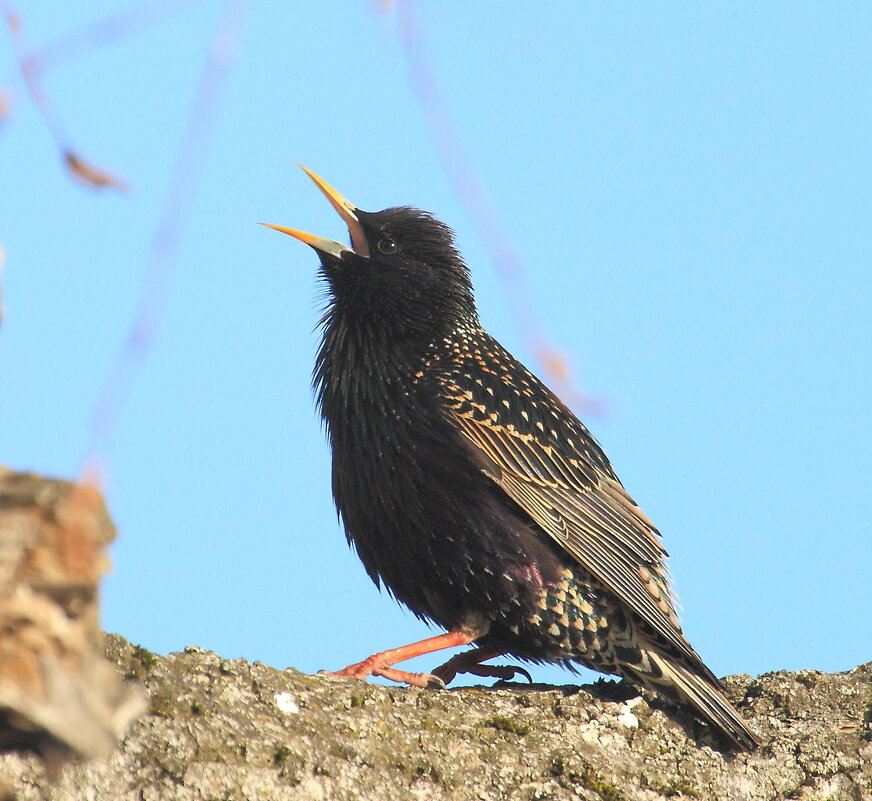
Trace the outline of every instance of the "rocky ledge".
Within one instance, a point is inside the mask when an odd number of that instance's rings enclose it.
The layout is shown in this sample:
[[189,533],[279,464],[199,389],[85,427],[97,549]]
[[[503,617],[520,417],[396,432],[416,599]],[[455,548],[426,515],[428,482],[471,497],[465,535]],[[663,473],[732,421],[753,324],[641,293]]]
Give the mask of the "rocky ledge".
[[114,635],[106,638],[106,654],[130,682],[142,682],[148,693],[148,709],[107,758],[66,765],[51,783],[38,757],[10,753],[0,758],[8,798],[164,801],[308,799],[587,799],[605,801],[691,798],[745,801],[753,799],[872,800],[872,662],[839,675],[805,671],[729,677],[725,682],[732,699],[765,741],[756,754],[725,754],[706,727],[682,711],[621,683],[603,682],[582,686],[511,685],[428,691],[382,686],[225,659],[195,646],[166,656],[154,655]]

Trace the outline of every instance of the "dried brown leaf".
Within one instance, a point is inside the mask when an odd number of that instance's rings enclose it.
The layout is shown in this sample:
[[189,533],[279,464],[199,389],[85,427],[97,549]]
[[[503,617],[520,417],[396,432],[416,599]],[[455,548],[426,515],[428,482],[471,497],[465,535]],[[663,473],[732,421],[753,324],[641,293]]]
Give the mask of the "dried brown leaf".
[[535,357],[543,369],[543,377],[563,400],[574,410],[602,418],[607,416],[607,406],[604,400],[588,394],[580,390],[575,379],[570,362],[565,354],[546,341],[540,340],[530,345]]
[[9,115],[12,108],[12,98],[10,92],[5,89],[0,89],[0,124],[2,124]]
[[3,268],[5,261],[5,249],[0,245],[0,325],[2,325],[4,315],[3,300]]
[[62,153],[65,165],[70,172],[73,178],[86,187],[97,190],[109,188],[126,193],[128,186],[123,180],[85,161],[71,151],[66,150]]
[[17,13],[12,8],[6,8],[5,13],[8,26],[13,34],[18,34],[21,30],[22,27],[21,20]]

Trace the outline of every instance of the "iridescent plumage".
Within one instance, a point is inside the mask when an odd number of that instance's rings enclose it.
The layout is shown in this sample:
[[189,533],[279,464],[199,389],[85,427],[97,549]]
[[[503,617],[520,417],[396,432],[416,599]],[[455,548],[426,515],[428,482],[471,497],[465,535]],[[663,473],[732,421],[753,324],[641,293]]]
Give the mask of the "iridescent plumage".
[[[381,675],[423,686],[450,680],[456,672],[508,676],[516,670],[480,664],[502,653],[533,662],[579,663],[605,673],[616,674],[690,706],[739,748],[753,749],[758,740],[726,699],[716,678],[685,639],[678,620],[659,533],[622,486],[599,444],[569,409],[480,326],[468,273],[449,228],[425,212],[405,207],[363,213],[310,172],[349,227],[353,248],[289,229],[281,229],[316,248],[329,294],[315,374],[318,401],[333,451],[333,494],[347,534],[370,576],[418,616],[443,626],[449,634],[375,655],[338,673],[347,676]],[[428,674],[408,674],[392,666],[414,655],[463,643],[477,646]]]

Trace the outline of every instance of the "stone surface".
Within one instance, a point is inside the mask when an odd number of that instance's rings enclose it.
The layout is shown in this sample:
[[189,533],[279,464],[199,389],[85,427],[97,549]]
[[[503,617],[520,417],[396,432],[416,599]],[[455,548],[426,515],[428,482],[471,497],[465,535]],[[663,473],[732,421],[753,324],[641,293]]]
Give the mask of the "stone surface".
[[729,677],[728,692],[766,743],[755,755],[721,753],[706,727],[685,713],[621,684],[602,682],[586,686],[509,685],[502,687],[428,691],[382,686],[225,659],[199,648],[157,657],[113,635],[107,639],[107,653],[126,678],[145,682],[149,697],[148,710],[108,758],[65,767],[55,785],[47,783],[40,760],[11,754],[1,758],[0,768],[19,801],[66,799],[162,801],[309,799],[511,799],[589,799],[595,801],[682,799],[756,800],[761,799],[849,800],[872,799],[872,663],[832,676],[815,671]]

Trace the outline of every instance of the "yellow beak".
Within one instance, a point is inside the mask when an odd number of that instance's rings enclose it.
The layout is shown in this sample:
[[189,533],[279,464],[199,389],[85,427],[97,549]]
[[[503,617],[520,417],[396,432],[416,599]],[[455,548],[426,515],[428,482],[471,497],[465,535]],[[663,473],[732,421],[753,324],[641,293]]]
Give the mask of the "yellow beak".
[[[369,257],[369,247],[361,224],[357,216],[357,208],[316,174],[303,165],[299,165],[313,181],[327,198],[346,224],[351,237],[354,252],[361,256]],[[308,245],[314,248],[339,258],[342,252],[350,251],[348,247],[338,242],[313,235],[298,230],[270,224],[261,223],[265,226],[294,237]]]
[[334,256],[340,259],[343,252],[352,252],[349,248],[341,243],[304,232],[299,230],[277,225],[265,223],[260,223],[261,225],[291,236],[308,245],[316,249]]

